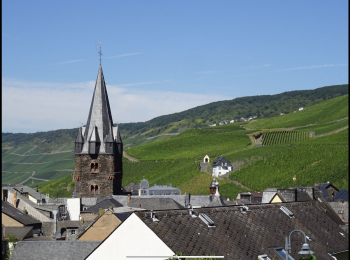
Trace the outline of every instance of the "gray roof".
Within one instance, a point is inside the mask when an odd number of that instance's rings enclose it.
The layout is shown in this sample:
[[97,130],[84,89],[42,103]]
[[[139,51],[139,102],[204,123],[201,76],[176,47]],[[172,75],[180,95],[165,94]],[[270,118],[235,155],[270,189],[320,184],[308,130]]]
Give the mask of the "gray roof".
[[[46,199],[46,195],[39,192],[35,189],[31,188],[27,186],[18,186],[14,187],[5,187],[8,189],[12,189],[17,191],[17,194],[22,193],[27,193],[29,194],[36,199]],[[52,203],[53,201],[53,199],[49,197],[48,201],[45,202],[47,203]]]
[[[82,153],[89,153],[89,141],[101,142],[99,153],[107,153],[105,142],[109,142],[114,140],[117,142],[121,142],[120,132],[118,131],[118,127],[113,127],[113,121],[109,101],[105,82],[101,65],[100,65],[95,86],[94,94],[93,95],[89,113],[86,126],[81,130],[84,130],[83,136],[84,138],[84,142],[82,150]],[[79,132],[78,134],[77,140],[79,137]]]
[[140,181],[140,188],[149,188],[149,185],[148,180],[143,179],[143,180]]
[[[137,198],[141,199],[146,200],[149,198],[170,198],[172,199],[185,208],[186,204],[185,206],[186,195],[145,195],[143,196],[131,196],[131,198]],[[211,203],[210,196],[208,195],[189,195],[190,199],[189,203],[194,207],[198,206],[203,207],[207,206]],[[123,205],[127,207],[127,196],[123,195],[113,195],[112,197]],[[139,205],[136,207],[139,208]]]
[[[64,200],[62,198],[62,203],[60,204],[56,204],[50,205],[44,204],[38,205],[40,204],[35,203],[22,194],[20,188],[16,187],[15,188],[11,187],[7,187],[5,188],[12,192],[17,191],[17,199],[18,199],[22,200],[30,205],[35,208],[38,209],[52,212],[52,210],[58,210],[59,207],[64,204]],[[26,186],[22,186],[21,188],[23,188],[23,192],[27,192],[30,194],[35,194],[33,189],[30,188]],[[46,196],[38,192],[37,193],[35,196],[40,196],[40,194],[41,194],[41,198],[45,198],[46,200]],[[53,203],[54,201],[53,199],[49,198],[49,200],[45,202],[48,203]],[[29,191],[32,192],[33,190],[33,193],[29,193]]]
[[10,204],[8,202],[2,201],[2,213],[3,213],[9,216],[24,225],[31,225],[41,223],[40,221],[36,219],[29,215],[25,214],[21,211]]
[[224,157],[217,157],[217,160],[213,163],[213,167],[220,166],[224,166],[224,163],[227,163],[227,166],[232,166],[230,162]]
[[33,227],[31,226],[27,226],[23,227],[3,227],[3,236],[6,237],[10,235],[12,235],[16,237],[17,239],[21,240],[25,238],[32,237],[33,235]]
[[97,204],[86,209],[84,212],[87,212],[98,213],[100,209],[106,209],[110,207],[122,207],[123,205],[114,199],[110,198],[103,198],[103,200],[98,203]]
[[212,200],[208,206],[209,207],[225,206],[226,205],[222,199],[221,200],[220,196],[217,196],[213,195],[211,196]]
[[[153,222],[149,211],[135,213],[169,248],[174,252],[181,252],[185,255],[192,256],[199,256],[212,255],[223,256],[227,259],[257,259],[257,255],[267,254],[270,259],[281,259],[273,247],[283,248],[285,244],[285,239],[294,229],[299,229],[312,239],[308,242],[317,259],[333,259],[327,254],[349,249],[349,237],[340,235],[345,232],[339,225],[330,219],[324,211],[319,209],[314,201],[306,202],[280,203],[270,204],[248,205],[249,211],[241,212],[240,206],[231,206],[193,209],[196,216],[204,212],[216,225],[210,228],[198,217],[193,219],[187,210],[168,210],[155,212],[158,222]],[[298,254],[305,238],[299,231],[293,234],[291,256],[295,259],[299,259]],[[284,206],[294,213],[294,218],[289,218],[279,207]]]
[[140,197],[131,197],[129,204],[130,207],[141,208],[151,210],[155,210],[176,209],[180,209],[185,208],[171,198],[155,198],[151,197],[151,198],[144,199]]
[[340,200],[347,201],[348,203],[349,199],[349,194],[348,190],[343,189],[341,190],[340,191],[336,193],[335,199],[336,201]]
[[68,260],[85,259],[90,253],[94,249],[100,244],[100,242],[82,241],[19,241],[14,250],[10,259],[12,260],[16,259],[37,260],[44,260],[48,259],[53,260],[61,260],[63,259]]

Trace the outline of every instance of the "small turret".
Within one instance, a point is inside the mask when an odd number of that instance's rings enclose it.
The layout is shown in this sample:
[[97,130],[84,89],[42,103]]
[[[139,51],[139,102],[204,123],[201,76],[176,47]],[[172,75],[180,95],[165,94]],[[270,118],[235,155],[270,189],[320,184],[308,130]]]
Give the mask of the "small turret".
[[79,128],[79,129],[77,137],[75,143],[75,153],[77,154],[81,153],[83,147],[84,139],[83,135],[82,134],[82,129],[80,125]]
[[100,149],[100,143],[101,145],[100,139],[98,134],[98,130],[96,126],[94,126],[94,127],[89,140],[89,154],[98,154]]
[[105,146],[105,150],[107,154],[114,154],[115,142],[114,144],[113,135],[113,127],[111,123],[110,124],[109,131],[104,140]]

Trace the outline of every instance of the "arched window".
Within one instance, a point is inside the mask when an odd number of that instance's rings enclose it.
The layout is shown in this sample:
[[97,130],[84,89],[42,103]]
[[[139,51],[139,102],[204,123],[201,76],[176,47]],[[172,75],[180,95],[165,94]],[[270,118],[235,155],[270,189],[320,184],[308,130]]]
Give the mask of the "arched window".
[[89,168],[90,166],[90,173],[99,173],[99,164],[95,162],[91,162]]
[[90,194],[92,195],[96,195],[100,194],[100,189],[98,185],[90,185]]

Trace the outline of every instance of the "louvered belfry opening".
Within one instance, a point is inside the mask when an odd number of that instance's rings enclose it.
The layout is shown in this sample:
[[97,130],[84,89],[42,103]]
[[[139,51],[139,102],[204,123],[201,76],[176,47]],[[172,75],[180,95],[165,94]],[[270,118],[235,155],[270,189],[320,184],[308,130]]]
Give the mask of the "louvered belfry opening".
[[94,196],[107,197],[113,195],[121,194],[122,166],[122,161],[123,145],[119,130],[119,126],[113,126],[113,121],[108,97],[107,90],[101,65],[100,65],[89,111],[86,125],[80,126],[75,143],[75,166],[74,179],[79,176],[81,178],[76,183],[76,197],[90,197]]

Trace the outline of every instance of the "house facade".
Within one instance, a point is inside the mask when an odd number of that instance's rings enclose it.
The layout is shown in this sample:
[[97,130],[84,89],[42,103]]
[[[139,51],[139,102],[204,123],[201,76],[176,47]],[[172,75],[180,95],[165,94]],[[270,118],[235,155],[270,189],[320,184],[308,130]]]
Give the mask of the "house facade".
[[230,162],[224,157],[218,157],[216,161],[213,164],[213,173],[212,175],[216,177],[226,174],[231,171],[232,171],[232,166]]

